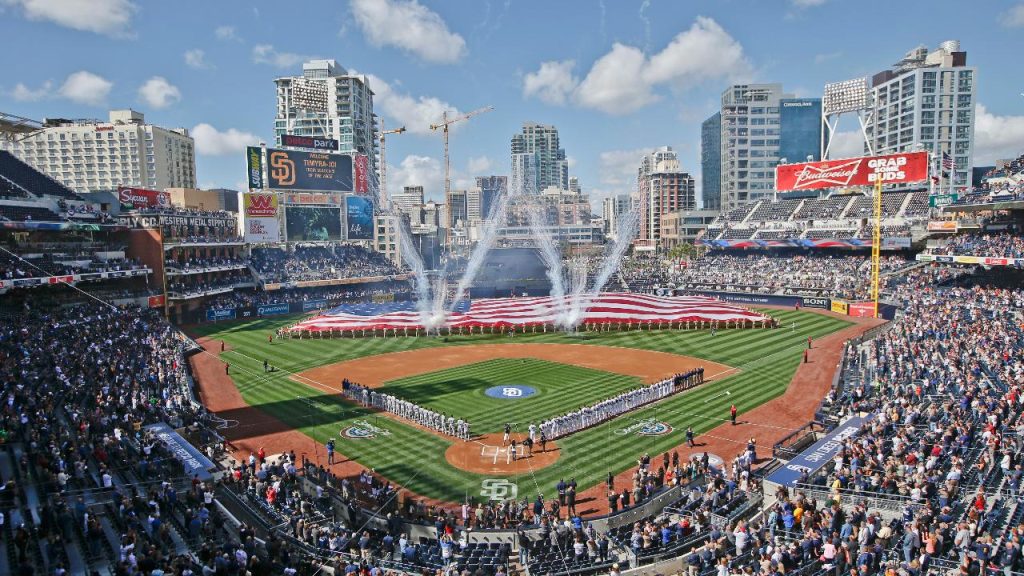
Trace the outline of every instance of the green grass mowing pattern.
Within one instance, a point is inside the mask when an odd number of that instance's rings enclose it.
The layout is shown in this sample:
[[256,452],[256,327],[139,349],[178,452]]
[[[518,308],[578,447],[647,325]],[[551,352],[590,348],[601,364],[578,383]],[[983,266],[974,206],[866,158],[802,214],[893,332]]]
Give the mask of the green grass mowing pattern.
[[[518,423],[523,429],[529,425],[583,406],[592,404],[643,384],[639,378],[554,362],[532,359],[499,358],[491,360],[409,377],[387,382],[381,391],[442,413],[467,419],[473,426],[473,433],[492,433],[502,431],[505,423]],[[535,394],[519,399],[495,398],[484,394],[489,387],[511,384],[527,385],[535,389]]]
[[[722,330],[712,337],[708,331],[673,331],[591,333],[583,338],[570,338],[560,334],[526,335],[516,342],[553,342],[640,348],[694,356],[737,367],[738,373],[559,441],[562,453],[556,465],[511,479],[520,486],[520,493],[533,495],[539,490],[550,496],[559,478],[574,476],[583,488],[602,482],[607,472],[617,473],[632,467],[643,451],[655,456],[683,442],[683,432],[689,424],[699,435],[728,419],[728,407],[734,402],[742,414],[784,393],[801,360],[807,337],[821,337],[850,325],[847,321],[807,312],[771,310],[785,327],[772,330]],[[225,339],[234,349],[221,356],[232,365],[232,376],[247,403],[270,413],[321,443],[336,437],[342,454],[424,496],[453,501],[479,494],[482,476],[460,471],[446,463],[444,452],[451,442],[432,434],[371,413],[288,378],[291,372],[368,355],[447,345],[509,343],[504,336],[451,337],[448,344],[434,338],[391,338],[267,341],[267,333],[295,321],[295,317],[201,326],[192,333]],[[388,429],[392,434],[367,440],[339,439],[339,431],[359,419],[375,419],[378,425]],[[675,430],[666,436],[622,435],[614,432],[647,417],[668,423]],[[263,373],[261,361],[265,358],[283,370],[269,374]],[[300,399],[316,398],[315,407]],[[338,388],[340,383],[323,383]],[[735,454],[719,454],[728,459]]]

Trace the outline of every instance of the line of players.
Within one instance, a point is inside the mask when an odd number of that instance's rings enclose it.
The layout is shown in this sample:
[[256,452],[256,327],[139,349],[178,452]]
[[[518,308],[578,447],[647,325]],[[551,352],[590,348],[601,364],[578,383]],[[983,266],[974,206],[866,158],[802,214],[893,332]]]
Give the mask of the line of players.
[[438,432],[463,440],[468,440],[471,436],[470,425],[467,421],[427,409],[408,401],[386,394],[375,391],[367,387],[352,383],[345,379],[342,384],[344,394],[363,405],[392,413]]
[[619,395],[545,421],[540,424],[540,430],[546,438],[555,439],[604,422],[649,403],[666,397],[674,393],[704,383],[704,368],[700,367],[671,377],[651,385],[625,392]]

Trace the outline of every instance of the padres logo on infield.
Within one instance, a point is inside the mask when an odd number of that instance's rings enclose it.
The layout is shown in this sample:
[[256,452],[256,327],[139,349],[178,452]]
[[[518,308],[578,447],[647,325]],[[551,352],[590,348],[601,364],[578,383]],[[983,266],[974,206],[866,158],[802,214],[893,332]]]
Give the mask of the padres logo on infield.
[[516,384],[510,384],[508,385],[494,386],[485,390],[485,394],[490,397],[502,399],[518,399],[530,396],[536,393],[535,389],[529,386]]
[[373,438],[379,435],[384,436],[390,436],[389,430],[375,426],[364,420],[357,420],[350,426],[341,430],[339,434],[341,437],[351,439],[368,439]]
[[615,434],[622,435],[636,434],[643,436],[658,436],[671,433],[673,429],[668,423],[656,420],[652,418],[638,421],[629,426],[615,430]]

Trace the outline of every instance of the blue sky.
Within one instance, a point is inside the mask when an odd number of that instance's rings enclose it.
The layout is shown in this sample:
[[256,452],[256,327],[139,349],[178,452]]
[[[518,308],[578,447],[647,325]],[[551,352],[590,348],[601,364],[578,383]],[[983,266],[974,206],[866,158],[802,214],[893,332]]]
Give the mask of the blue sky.
[[[87,0],[0,0],[0,68],[0,111],[31,117],[105,117],[108,108],[133,107],[157,125],[189,127],[197,141],[199,185],[240,188],[244,179],[244,145],[271,138],[274,112],[274,76],[298,74],[305,57],[333,58],[348,69],[371,75],[376,109],[390,127],[405,123],[410,132],[388,140],[389,188],[421,183],[437,198],[443,186],[441,139],[427,128],[445,109],[464,111],[491,104],[495,109],[460,126],[452,135],[452,166],[457,185],[465,185],[476,175],[508,173],[508,141],[525,120],[557,125],[572,171],[594,197],[627,191],[643,150],[667,144],[679,150],[684,169],[699,175],[699,123],[717,108],[720,92],[732,81],[772,81],[801,96],[818,96],[824,83],[880,72],[920,43],[933,49],[941,40],[958,39],[978,73],[977,165],[1024,151],[1024,87],[1018,54],[1024,53],[1024,2],[896,2],[820,0],[623,1],[365,0],[282,2]],[[848,118],[842,128],[852,131],[855,122]]]

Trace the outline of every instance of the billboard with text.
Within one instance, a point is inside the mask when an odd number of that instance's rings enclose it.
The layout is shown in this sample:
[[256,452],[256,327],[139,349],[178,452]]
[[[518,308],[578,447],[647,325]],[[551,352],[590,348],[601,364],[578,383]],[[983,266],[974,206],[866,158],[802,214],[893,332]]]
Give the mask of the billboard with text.
[[244,193],[243,198],[243,207],[245,218],[245,228],[244,239],[248,243],[280,242],[280,227],[277,215],[278,211],[278,198],[276,194],[270,193]]
[[781,191],[838,188],[853,186],[873,186],[878,178],[885,184],[903,184],[926,181],[928,177],[928,152],[913,152],[871,157],[861,157],[781,165],[776,168],[776,190]]
[[346,237],[350,240],[372,240],[374,236],[374,226],[373,205],[366,197],[358,196],[350,196],[346,198],[346,216],[347,230]]
[[161,208],[170,206],[170,195],[166,192],[129,187],[119,187],[117,191],[119,200],[121,206],[121,210],[133,210],[151,208]]
[[353,191],[353,160],[351,155],[285,150],[267,149],[267,165],[268,187],[274,189],[349,192]]

